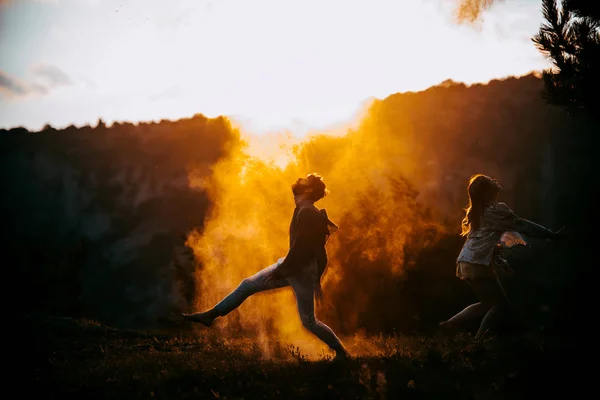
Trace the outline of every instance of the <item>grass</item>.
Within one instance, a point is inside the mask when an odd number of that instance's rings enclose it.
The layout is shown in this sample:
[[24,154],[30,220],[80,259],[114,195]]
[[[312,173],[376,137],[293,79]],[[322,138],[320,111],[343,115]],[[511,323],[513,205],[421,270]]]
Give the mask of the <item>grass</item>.
[[452,337],[394,336],[359,337],[352,346],[363,344],[373,350],[367,355],[355,357],[343,362],[332,362],[329,354],[314,360],[303,354],[301,349],[280,345],[280,352],[268,359],[263,358],[258,344],[250,339],[224,340],[205,330],[199,335],[187,330],[153,333],[117,330],[90,320],[35,316],[30,316],[19,321],[21,329],[21,397],[34,392],[38,398],[79,399],[145,398],[150,399],[216,398],[223,399],[340,399],[455,398],[459,399],[538,398],[546,388],[549,394],[559,382],[554,380],[557,365],[556,352],[549,353],[541,337],[527,336],[502,339],[493,338],[481,344],[473,344],[471,334],[460,333]]

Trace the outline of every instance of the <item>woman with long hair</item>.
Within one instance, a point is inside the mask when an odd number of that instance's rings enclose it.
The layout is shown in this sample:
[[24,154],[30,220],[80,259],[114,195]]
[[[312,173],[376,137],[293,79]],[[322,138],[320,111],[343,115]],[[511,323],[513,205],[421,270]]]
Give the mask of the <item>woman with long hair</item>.
[[453,329],[458,327],[460,323],[483,316],[480,326],[474,338],[480,340],[485,333],[494,328],[500,317],[508,311],[508,300],[496,273],[497,268],[506,268],[506,261],[499,255],[500,241],[503,234],[509,233],[514,243],[525,244],[518,233],[546,239],[557,239],[564,236],[559,232],[554,232],[534,222],[519,217],[504,203],[498,201],[498,196],[502,188],[498,181],[482,174],[476,174],[470,178],[467,189],[469,200],[465,216],[461,225],[462,231],[461,236],[466,236],[466,240],[457,259],[456,273],[457,277],[469,283],[475,294],[480,301],[469,306],[440,325],[443,329]]

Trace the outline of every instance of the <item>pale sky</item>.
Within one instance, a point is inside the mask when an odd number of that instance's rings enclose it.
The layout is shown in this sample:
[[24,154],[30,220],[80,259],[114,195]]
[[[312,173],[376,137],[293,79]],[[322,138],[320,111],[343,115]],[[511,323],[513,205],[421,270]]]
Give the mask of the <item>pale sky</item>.
[[369,97],[383,98],[397,92],[421,90],[447,79],[471,83],[541,70],[549,65],[530,40],[541,24],[541,0],[507,0],[498,2],[485,13],[479,26],[457,25],[451,17],[457,0],[0,0],[0,127],[24,126],[35,131],[47,123],[56,126],[94,124],[100,117],[106,122],[175,119],[201,113],[209,117],[227,115],[242,121],[247,129],[257,133],[282,129],[322,128],[346,119]]

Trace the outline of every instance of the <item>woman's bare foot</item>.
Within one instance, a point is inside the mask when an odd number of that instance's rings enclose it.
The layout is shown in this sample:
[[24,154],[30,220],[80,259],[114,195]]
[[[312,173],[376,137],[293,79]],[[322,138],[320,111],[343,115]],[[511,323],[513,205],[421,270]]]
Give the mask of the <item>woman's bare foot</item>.
[[478,331],[475,336],[473,342],[476,344],[482,344],[490,339],[494,336],[490,329],[487,329],[483,331]]
[[448,332],[452,332],[457,330],[459,326],[459,323],[452,321],[448,320],[440,323],[439,322],[439,327],[443,329],[444,331]]

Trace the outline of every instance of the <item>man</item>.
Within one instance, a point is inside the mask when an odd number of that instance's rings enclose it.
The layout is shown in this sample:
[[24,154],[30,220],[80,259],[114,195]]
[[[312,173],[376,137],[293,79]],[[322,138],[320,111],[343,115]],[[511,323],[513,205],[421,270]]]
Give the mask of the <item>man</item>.
[[315,208],[314,203],[324,197],[328,192],[322,178],[316,174],[310,174],[305,178],[300,178],[291,186],[296,206],[290,226],[290,248],[285,258],[281,258],[274,264],[243,280],[236,289],[210,310],[193,314],[181,314],[188,320],[201,323],[210,327],[215,319],[226,315],[242,304],[245,299],[258,292],[290,286],[294,291],[302,325],[325,343],[336,353],[335,360],[347,358],[347,352],[339,339],[329,327],[316,319],[314,308],[314,299],[321,300],[322,296],[320,280],[327,263],[325,245],[329,235],[337,231],[338,227],[328,219],[326,211]]

